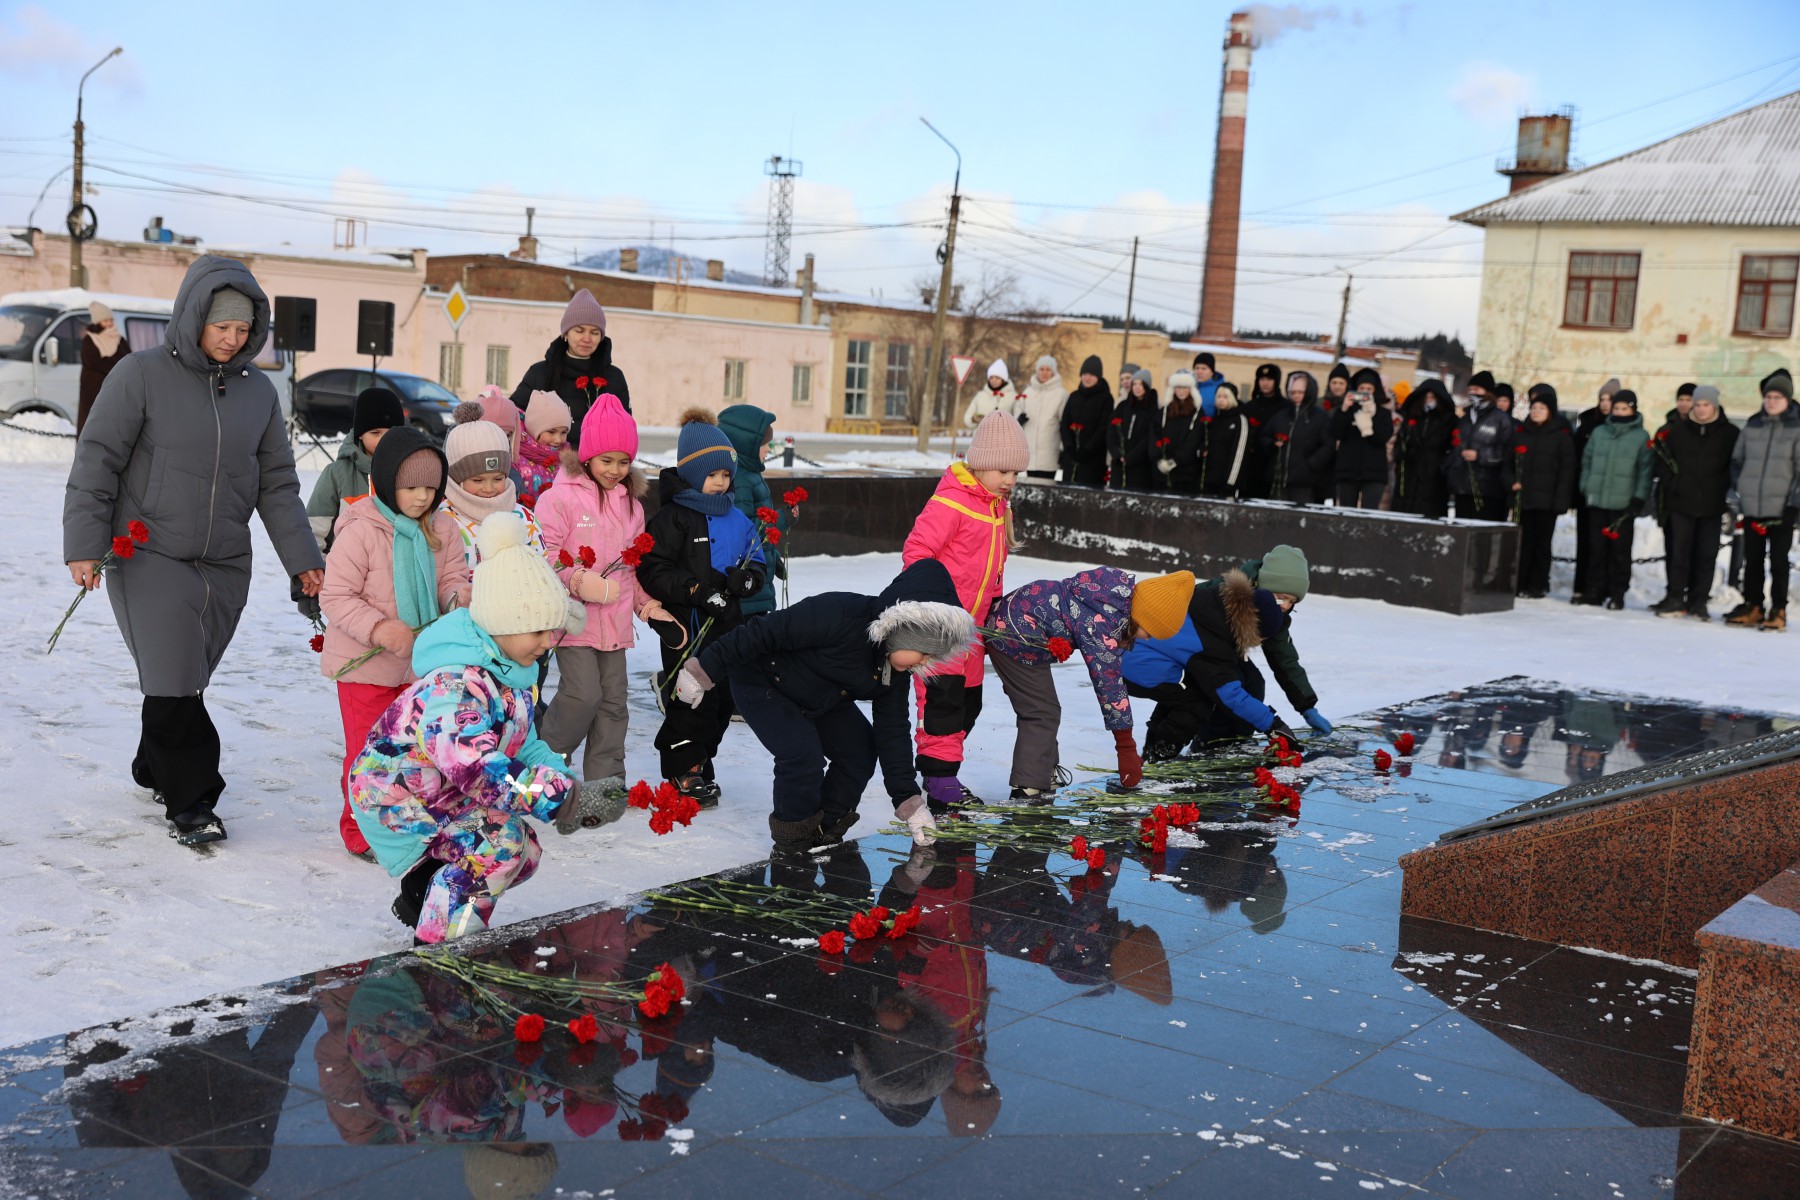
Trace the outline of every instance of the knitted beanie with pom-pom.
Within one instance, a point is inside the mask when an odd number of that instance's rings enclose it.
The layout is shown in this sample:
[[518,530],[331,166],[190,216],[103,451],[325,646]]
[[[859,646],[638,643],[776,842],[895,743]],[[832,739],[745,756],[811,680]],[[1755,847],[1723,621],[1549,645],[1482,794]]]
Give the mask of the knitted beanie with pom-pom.
[[445,455],[449,463],[450,478],[460,484],[476,475],[492,471],[509,472],[511,467],[511,447],[506,432],[485,418],[482,405],[473,400],[459,404],[453,415],[456,423],[445,439]]
[[487,517],[476,530],[476,544],[480,559],[474,569],[470,615],[476,625],[493,637],[563,629],[569,618],[568,591],[544,557],[531,549],[526,522],[514,512],[500,512]]

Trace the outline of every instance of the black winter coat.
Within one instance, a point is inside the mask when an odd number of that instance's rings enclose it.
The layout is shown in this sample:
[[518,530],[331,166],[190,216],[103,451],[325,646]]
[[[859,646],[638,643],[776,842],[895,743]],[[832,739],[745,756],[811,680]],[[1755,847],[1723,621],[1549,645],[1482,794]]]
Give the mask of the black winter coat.
[[749,623],[713,643],[699,655],[701,666],[719,686],[733,673],[756,672],[796,704],[807,717],[816,718],[847,702],[871,701],[878,754],[889,795],[897,803],[918,794],[909,717],[912,676],[887,670],[885,647],[871,642],[867,630],[882,612],[903,600],[961,605],[948,569],[935,559],[923,559],[906,568],[878,597],[846,592],[818,594]]
[[1388,479],[1387,444],[1393,433],[1393,419],[1388,410],[1377,403],[1373,409],[1370,434],[1365,436],[1358,429],[1355,423],[1357,408],[1346,411],[1341,408],[1331,416],[1332,436],[1337,446],[1335,478],[1338,483],[1361,483],[1384,482]]
[[1093,388],[1077,387],[1067,398],[1061,418],[1062,444],[1062,465],[1064,481],[1097,486],[1104,482],[1107,466],[1109,423],[1113,414],[1114,403],[1109,384],[1101,379]]
[[[672,501],[675,495],[690,489],[673,468],[664,468],[659,478],[660,508],[649,518],[645,529],[654,539],[654,548],[644,556],[635,574],[640,585],[691,632],[710,615],[716,619],[708,639],[714,639],[744,623],[739,597],[728,592],[726,575],[712,566],[709,521],[705,515]],[[752,596],[767,583],[767,566],[753,556],[745,565],[758,580]],[[702,601],[714,591],[726,591],[729,601],[724,611],[707,610]]]
[[[627,413],[632,412],[629,386],[623,371],[612,362],[612,339],[604,336],[592,356],[585,361],[569,359],[566,339],[560,336],[550,344],[543,359],[527,369],[511,396],[512,402],[523,414],[533,391],[553,391],[569,406],[573,419],[569,434],[569,446],[578,448],[580,429],[585,414],[599,395],[610,393],[618,397]],[[586,388],[577,387],[577,380],[587,378]]]
[[1328,480],[1334,454],[1330,433],[1330,417],[1318,407],[1316,383],[1307,375],[1308,391],[1301,405],[1286,404],[1262,430],[1261,443],[1272,460],[1272,497],[1281,498],[1287,488],[1314,487]]
[[1161,416],[1155,390],[1150,388],[1143,398],[1128,397],[1120,401],[1113,411],[1107,437],[1111,473],[1108,486],[1115,489],[1150,490],[1158,486],[1159,476],[1153,465],[1154,443]]
[[1168,441],[1168,446],[1156,445],[1153,460],[1171,459],[1176,467],[1165,476],[1159,468],[1156,472],[1157,484],[1180,494],[1197,495],[1201,482],[1201,464],[1198,452],[1201,448],[1199,409],[1177,416],[1165,407],[1160,414],[1157,442]]
[[[1432,509],[1447,495],[1446,462],[1456,418],[1448,393],[1435,381],[1428,381],[1409,397],[1399,416],[1394,453],[1395,475],[1395,507],[1397,511],[1420,513]],[[1427,408],[1425,396],[1434,395],[1438,403]]]
[[[1472,407],[1456,426],[1456,436],[1444,462],[1451,493],[1459,495],[1490,494],[1510,491],[1513,480],[1514,420],[1495,405],[1490,404],[1478,408]],[[1477,457],[1474,462],[1463,459],[1462,450],[1476,450]],[[1492,519],[1504,519],[1498,513]]]
[[1267,498],[1270,494],[1274,462],[1263,443],[1262,435],[1277,414],[1290,405],[1278,388],[1274,394],[1262,396],[1255,393],[1253,384],[1252,396],[1240,405],[1248,437],[1243,469],[1239,479],[1239,494],[1247,498]]
[[1199,442],[1204,452],[1202,490],[1204,494],[1217,497],[1244,496],[1246,475],[1251,465],[1253,438],[1250,424],[1242,408],[1217,408],[1214,416],[1199,425]]
[[1675,469],[1662,477],[1669,513],[1696,518],[1719,517],[1727,510],[1726,494],[1731,485],[1731,458],[1740,434],[1740,430],[1721,414],[1709,423],[1699,424],[1690,419],[1674,423],[1662,448],[1673,462]]
[[1526,447],[1522,458],[1515,453],[1515,482],[1521,485],[1518,495],[1521,509],[1531,511],[1566,512],[1573,506],[1579,469],[1573,433],[1567,418],[1554,413],[1546,424],[1539,426],[1528,421],[1517,424],[1514,433],[1514,445]]

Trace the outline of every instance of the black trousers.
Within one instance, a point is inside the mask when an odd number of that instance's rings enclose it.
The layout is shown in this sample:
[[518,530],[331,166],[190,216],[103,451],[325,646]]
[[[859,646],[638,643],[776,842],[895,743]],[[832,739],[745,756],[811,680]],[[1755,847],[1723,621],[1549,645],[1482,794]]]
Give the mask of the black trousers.
[[143,698],[140,743],[131,768],[134,781],[161,794],[167,816],[172,817],[198,809],[211,812],[226,786],[219,769],[221,750],[220,738],[200,695],[171,697],[147,696]]
[[1285,485],[1281,490],[1280,499],[1290,503],[1304,504],[1312,504],[1314,500],[1314,490],[1311,484]]
[[[963,735],[965,739],[973,730],[983,706],[983,684],[969,685],[962,674],[945,674],[928,677],[924,683],[924,704],[918,721],[923,734],[938,736]],[[916,757],[916,765],[921,775],[956,777],[962,760],[950,760],[920,752]]]
[[877,748],[870,720],[855,703],[847,701],[815,717],[809,717],[787,695],[771,685],[762,673],[749,669],[733,672],[729,687],[750,728],[773,758],[773,817],[784,822],[804,821],[818,814],[827,825],[855,813],[861,796],[877,766]]
[[[1609,600],[1622,604],[1630,583],[1634,526],[1629,510],[1610,510],[1591,507],[1587,510],[1587,525],[1584,538],[1589,546],[1588,599]],[[1606,532],[1616,526],[1617,538],[1608,537]]]
[[1378,509],[1386,481],[1358,482],[1339,481],[1336,485],[1335,503],[1339,508],[1349,508]]
[[[1135,697],[1152,699],[1157,702],[1145,727],[1145,748],[1157,747],[1160,755],[1178,753],[1193,743],[1202,743],[1251,736],[1257,731],[1222,703],[1212,691],[1184,683],[1166,683],[1151,689],[1128,684],[1128,693]],[[1244,659],[1239,665],[1243,687],[1259,701],[1266,696],[1266,680],[1253,662]]]
[[1572,591],[1575,597],[1584,597],[1589,594],[1588,580],[1590,571],[1591,553],[1588,535],[1589,524],[1587,504],[1578,498],[1575,510],[1576,528],[1576,548],[1573,585]]
[[[1770,611],[1786,609],[1789,579],[1789,556],[1793,542],[1793,526],[1779,517],[1757,518],[1746,516],[1744,520],[1743,539],[1745,555],[1743,596],[1746,602],[1758,605],[1764,602],[1764,555],[1769,557],[1770,592],[1768,607]],[[1767,532],[1758,534],[1752,522],[1763,525]]]
[[1455,516],[1460,519],[1472,519],[1506,523],[1510,517],[1510,502],[1502,493],[1457,493],[1454,497]]
[[1720,516],[1692,517],[1672,512],[1668,524],[1666,566],[1668,583],[1667,594],[1671,601],[1682,603],[1689,612],[1704,610],[1708,604],[1719,548]]
[[1056,471],[1045,471],[1029,470],[1024,473],[1027,478],[1050,480],[1055,479]]
[[1557,513],[1551,510],[1522,510],[1520,514],[1520,541],[1517,591],[1547,593],[1552,562],[1552,545]]
[[[710,781],[714,778],[713,761],[734,712],[731,687],[716,686],[708,690],[697,708],[692,708],[672,695],[674,687],[670,686],[664,701],[664,720],[654,740],[654,746],[659,751],[661,772],[666,780],[677,781],[684,775],[699,774]],[[663,677],[666,685],[680,652],[663,645]]]

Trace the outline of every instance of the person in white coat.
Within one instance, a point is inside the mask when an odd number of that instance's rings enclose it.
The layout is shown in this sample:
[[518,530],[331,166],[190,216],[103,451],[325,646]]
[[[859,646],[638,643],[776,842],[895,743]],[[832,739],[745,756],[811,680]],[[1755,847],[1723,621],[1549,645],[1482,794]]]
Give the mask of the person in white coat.
[[1061,452],[1061,419],[1067,397],[1055,358],[1045,354],[1035,362],[1033,374],[1024,391],[1015,399],[1014,414],[1024,428],[1030,449],[1030,458],[1026,477],[1049,480],[1056,478]]
[[966,428],[973,429],[990,413],[998,411],[1012,415],[1015,397],[1010,385],[1010,374],[1004,359],[997,359],[988,368],[986,386],[979,389],[966,408],[963,420]]

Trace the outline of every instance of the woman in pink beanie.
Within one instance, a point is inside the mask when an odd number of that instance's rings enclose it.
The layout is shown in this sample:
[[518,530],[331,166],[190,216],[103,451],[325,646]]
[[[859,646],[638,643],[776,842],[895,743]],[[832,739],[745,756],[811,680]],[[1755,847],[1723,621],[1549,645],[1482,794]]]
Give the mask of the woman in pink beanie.
[[[584,740],[583,777],[624,790],[628,682],[625,653],[634,645],[633,617],[667,622],[669,613],[637,586],[635,565],[626,561],[607,569],[646,530],[642,500],[647,484],[632,464],[638,449],[638,427],[616,397],[603,393],[587,411],[581,429],[579,454],[565,454],[559,474],[540,500],[536,511],[547,555],[572,596],[586,604],[587,618],[583,632],[565,638],[555,651],[561,682],[544,715],[541,731],[544,741],[559,754],[571,755]],[[559,820],[559,831],[571,833],[575,827]]]
[[[1012,414],[995,410],[981,419],[963,462],[950,465],[916,522],[903,548],[903,566],[933,557],[949,570],[961,601],[980,627],[987,624],[992,603],[1004,592],[1003,568],[1014,542],[1009,501],[1018,476],[1029,464],[1030,450],[1022,428]],[[957,780],[966,737],[980,712],[984,649],[979,643],[967,655],[914,684],[919,708],[916,742],[926,798],[935,816],[961,804],[980,803]]]
[[631,412],[630,390],[623,371],[612,360],[613,342],[606,334],[606,313],[592,294],[584,287],[571,297],[560,320],[560,334],[547,348],[544,359],[528,368],[512,395],[512,404],[524,413],[534,392],[552,391],[568,405],[572,416],[571,443],[578,445],[587,412],[601,394],[613,394],[626,414]]

